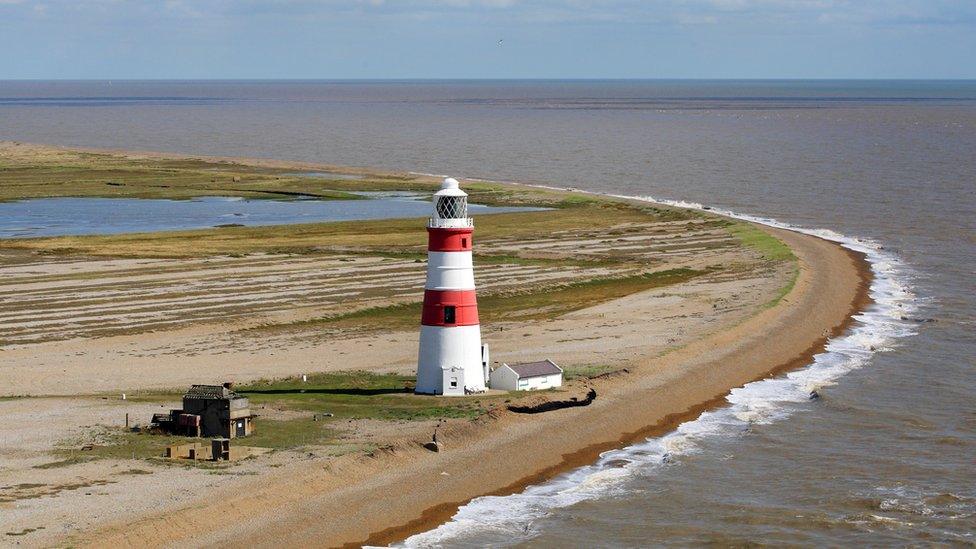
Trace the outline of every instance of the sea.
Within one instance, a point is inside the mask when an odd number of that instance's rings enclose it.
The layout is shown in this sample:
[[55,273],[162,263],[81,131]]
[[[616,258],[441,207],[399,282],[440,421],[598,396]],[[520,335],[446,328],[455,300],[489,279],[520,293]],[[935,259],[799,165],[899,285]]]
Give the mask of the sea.
[[874,303],[856,315],[856,322],[803,369],[732,390],[723,405],[679,426],[674,432],[608,452],[596,462],[511,495],[478,498],[461,507],[447,523],[401,542],[409,547],[623,547],[769,544],[805,546],[976,545],[976,184],[976,81],[650,81],[0,81],[0,139],[64,145],[288,159],[574,188],[712,210],[819,235],[866,254],[875,277],[870,290]]

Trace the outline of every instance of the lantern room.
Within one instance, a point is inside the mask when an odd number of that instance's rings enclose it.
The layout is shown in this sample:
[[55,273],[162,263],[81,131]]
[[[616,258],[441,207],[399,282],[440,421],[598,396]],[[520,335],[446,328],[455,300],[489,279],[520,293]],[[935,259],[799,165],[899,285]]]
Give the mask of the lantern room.
[[467,201],[467,194],[460,189],[458,181],[452,178],[446,178],[442,184],[441,189],[434,194],[433,206],[433,214],[429,220],[428,228],[468,228],[473,227],[473,220],[468,216]]

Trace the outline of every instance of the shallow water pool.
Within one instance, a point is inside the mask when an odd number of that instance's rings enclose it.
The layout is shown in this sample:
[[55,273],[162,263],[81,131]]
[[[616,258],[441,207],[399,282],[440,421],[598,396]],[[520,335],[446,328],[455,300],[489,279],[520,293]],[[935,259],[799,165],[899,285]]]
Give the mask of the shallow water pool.
[[[196,229],[230,225],[254,226],[339,221],[418,217],[428,216],[432,208],[426,196],[407,193],[359,193],[370,196],[370,200],[262,200],[220,197],[206,197],[189,200],[84,198],[46,198],[0,203],[0,238],[16,238],[73,235],[110,234]],[[530,210],[535,208],[495,207],[471,204],[468,209],[471,215]]]

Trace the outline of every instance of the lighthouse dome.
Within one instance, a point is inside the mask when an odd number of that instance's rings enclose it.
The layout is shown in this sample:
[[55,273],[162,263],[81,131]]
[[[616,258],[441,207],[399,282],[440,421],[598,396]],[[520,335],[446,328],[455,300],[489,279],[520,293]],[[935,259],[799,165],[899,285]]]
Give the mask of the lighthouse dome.
[[435,193],[436,197],[445,196],[468,196],[465,192],[460,189],[459,183],[456,179],[448,177],[443,180],[440,190]]
[[458,180],[451,178],[447,178],[442,182],[441,189],[434,194],[434,210],[428,226],[438,228],[463,228],[473,226],[473,221],[468,217],[467,208],[467,194],[460,189]]

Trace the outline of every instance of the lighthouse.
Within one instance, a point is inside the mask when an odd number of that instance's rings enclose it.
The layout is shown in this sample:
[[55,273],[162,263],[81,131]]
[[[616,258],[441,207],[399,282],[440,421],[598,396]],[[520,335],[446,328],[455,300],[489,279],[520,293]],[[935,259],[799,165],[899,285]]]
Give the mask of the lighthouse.
[[415,392],[426,394],[461,395],[485,391],[488,377],[487,347],[482,348],[473,269],[472,250],[473,221],[467,214],[467,194],[460,189],[458,181],[448,177],[433,197],[433,211],[427,225],[428,237],[428,262],[422,314],[416,388]]

